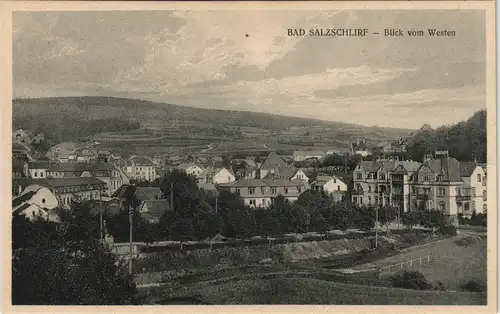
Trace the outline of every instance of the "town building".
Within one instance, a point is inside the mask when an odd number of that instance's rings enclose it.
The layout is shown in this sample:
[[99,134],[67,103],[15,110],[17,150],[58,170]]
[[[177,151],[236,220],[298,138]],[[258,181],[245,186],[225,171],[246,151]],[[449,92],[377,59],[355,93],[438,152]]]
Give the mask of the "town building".
[[360,155],[364,157],[373,154],[366,143],[365,139],[357,139],[357,141],[350,144],[350,154],[353,155]]
[[335,176],[318,175],[311,184],[311,189],[318,191],[323,191],[332,196],[337,201],[341,201],[347,192],[348,188],[347,184],[339,178]]
[[178,167],[178,169],[185,171],[188,175],[192,175],[198,177],[204,170],[204,168],[194,163],[181,163]]
[[64,206],[68,207],[73,201],[80,201],[98,199],[103,196],[103,192],[107,190],[107,184],[103,181],[93,177],[76,177],[72,178],[69,177],[65,178],[58,178],[32,179],[27,180],[23,182],[26,186],[35,185],[41,186],[46,188],[57,198],[59,206]]
[[325,157],[326,156],[325,152],[321,151],[294,151],[292,155],[293,160],[297,162],[304,161],[310,159],[321,159]]
[[381,152],[386,154],[397,153],[401,153],[406,152],[407,148],[406,141],[402,138],[397,139],[399,140],[383,142],[378,145],[378,147],[381,151]]
[[13,213],[17,212],[24,215],[29,219],[33,219],[39,217],[50,220],[56,220],[56,214],[54,210],[58,207],[59,203],[57,198],[48,188],[35,184],[27,186],[21,194],[13,198],[12,203],[12,211]]
[[240,196],[243,200],[245,204],[255,208],[264,208],[269,206],[274,198],[281,195],[291,202],[293,202],[297,200],[301,193],[309,189],[309,185],[304,180],[295,180],[293,181],[281,179],[245,179],[227,184],[221,184],[216,187],[220,190],[227,190]]
[[254,173],[255,174],[254,179],[269,179],[271,178],[288,180],[297,173],[297,168],[292,165],[289,166],[283,159],[274,152],[271,152],[265,159],[259,167]]
[[310,179],[306,173],[303,169],[298,169],[294,175],[290,178],[288,179],[293,180],[306,180],[304,181],[309,182]]
[[122,171],[106,160],[102,158],[93,163],[80,163],[76,162],[58,163],[46,170],[47,176],[49,178],[65,178],[88,177],[94,177],[105,182],[108,188],[104,191],[104,195],[109,196],[128,180]]
[[473,212],[482,213],[487,211],[486,176],[482,167],[474,162],[460,162],[444,154],[435,159],[428,156],[423,163],[393,160],[385,161],[361,162],[354,171],[353,176],[354,188],[352,192],[352,202],[358,205],[375,206],[393,206],[399,209],[401,213],[410,211],[427,210],[439,210],[445,213],[450,224],[458,224],[457,215],[471,216]]
[[54,166],[56,162],[50,161],[33,161],[35,162],[30,162],[28,165],[29,177],[35,179],[40,179],[47,178],[47,170]]
[[137,205],[137,209],[143,218],[150,222],[159,222],[160,218],[166,211],[170,210],[170,206],[168,200],[163,198],[162,190],[156,187],[140,187],[132,185],[122,185],[112,196],[112,198],[119,198],[122,202],[122,207],[124,206],[124,202],[133,198],[135,198],[139,201]]
[[218,168],[214,169],[212,168],[208,168],[199,175],[198,176],[198,188],[206,190],[215,190],[217,184],[225,184],[230,183],[235,181],[236,179],[235,175],[232,170],[225,168]]
[[156,168],[154,163],[150,160],[144,157],[135,156],[130,158],[124,168],[125,172],[130,179],[142,181],[154,181],[156,178]]

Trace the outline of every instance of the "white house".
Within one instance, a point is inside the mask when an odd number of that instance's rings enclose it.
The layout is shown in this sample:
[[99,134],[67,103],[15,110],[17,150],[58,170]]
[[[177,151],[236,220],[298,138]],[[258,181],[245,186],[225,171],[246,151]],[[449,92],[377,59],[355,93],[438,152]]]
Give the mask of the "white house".
[[200,166],[197,165],[193,163],[182,163],[177,167],[182,170],[183,170],[189,175],[193,175],[197,177],[202,173],[203,173],[204,169]]
[[351,143],[350,149],[350,153],[353,155],[360,155],[364,157],[365,157],[372,154],[371,150],[368,147],[366,143],[365,139],[356,139],[358,140],[354,143]]
[[58,205],[58,199],[48,188],[37,185],[28,185],[19,196],[13,199],[12,204],[12,211],[21,213],[30,219],[40,216],[46,219],[57,220],[57,218],[52,215],[53,211]]
[[298,169],[296,173],[289,179],[292,180],[304,180],[308,182],[309,180],[309,178],[302,169]]
[[46,162],[40,161],[42,162],[31,162],[28,164],[28,168],[29,176],[34,179],[42,179],[47,178],[47,170],[51,168],[55,163],[50,161]]
[[312,184],[313,188],[318,191],[324,191],[329,194],[335,197],[336,199],[341,200],[342,196],[347,190],[347,184],[337,177],[333,176],[327,176],[319,175]]
[[127,164],[124,168],[126,174],[130,179],[150,181],[154,181],[156,178],[156,168],[154,164],[148,158],[135,156],[131,157]]
[[304,161],[308,159],[320,159],[325,157],[327,155],[322,151],[294,151],[292,157],[294,161]]
[[225,184],[233,182],[236,180],[235,175],[232,171],[226,168],[219,168],[213,169],[209,168],[202,172],[198,177],[198,184],[199,188],[214,190],[216,184]]
[[470,216],[472,212],[481,213],[487,213],[487,193],[486,174],[481,166],[475,162],[460,162],[460,177],[464,183],[464,187],[457,188],[457,197],[458,213],[462,213],[466,216]]

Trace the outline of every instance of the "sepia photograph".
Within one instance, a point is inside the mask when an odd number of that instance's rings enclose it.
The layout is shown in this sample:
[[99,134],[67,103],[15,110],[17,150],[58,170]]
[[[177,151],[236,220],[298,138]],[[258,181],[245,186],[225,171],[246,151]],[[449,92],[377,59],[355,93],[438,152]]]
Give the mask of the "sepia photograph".
[[144,305],[306,305],[491,306],[496,296],[496,264],[488,262],[496,253],[496,158],[495,105],[491,100],[491,69],[495,69],[494,57],[487,57],[495,36],[488,33],[489,6],[446,9],[353,8],[295,9],[285,7],[229,8],[196,8],[117,10],[15,10],[11,11],[12,73],[11,121],[11,175],[12,214],[4,220],[10,227],[9,267],[3,281],[10,281],[8,296],[12,306]]

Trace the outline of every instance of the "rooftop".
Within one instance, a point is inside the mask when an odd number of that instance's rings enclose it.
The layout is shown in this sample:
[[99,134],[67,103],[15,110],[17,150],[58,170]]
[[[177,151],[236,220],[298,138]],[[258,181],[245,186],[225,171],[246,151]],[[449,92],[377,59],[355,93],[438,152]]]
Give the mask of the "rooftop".
[[36,179],[32,179],[31,183],[36,184],[50,188],[64,187],[73,186],[98,185],[108,185],[104,182],[94,177],[69,177],[67,178],[54,178]]
[[224,186],[235,187],[257,187],[261,186],[276,187],[290,187],[295,186],[297,187],[306,185],[305,181],[299,180],[292,180],[294,181],[279,179],[245,179],[233,182]]

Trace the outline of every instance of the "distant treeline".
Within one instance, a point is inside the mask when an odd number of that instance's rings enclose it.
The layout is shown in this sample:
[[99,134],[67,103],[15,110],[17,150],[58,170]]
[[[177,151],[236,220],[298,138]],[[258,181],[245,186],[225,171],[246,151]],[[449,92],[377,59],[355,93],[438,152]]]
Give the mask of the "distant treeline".
[[21,128],[31,130],[36,133],[43,132],[47,141],[54,143],[58,143],[66,141],[78,141],[102,132],[114,132],[135,130],[140,128],[140,123],[120,118],[107,118],[87,120],[80,116],[71,115],[66,113],[45,113],[31,114],[25,113],[19,114],[14,111],[13,120],[13,129]]
[[482,110],[475,113],[472,117],[465,121],[449,126],[444,126],[434,129],[428,125],[425,125],[408,139],[408,154],[414,160],[422,160],[425,154],[433,154],[437,150],[448,150],[450,156],[455,158],[460,161],[471,161],[475,159],[481,163],[486,163],[487,154],[486,110]]

